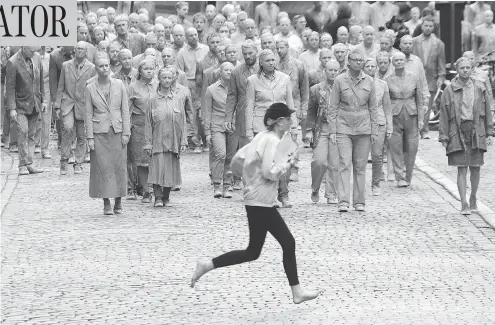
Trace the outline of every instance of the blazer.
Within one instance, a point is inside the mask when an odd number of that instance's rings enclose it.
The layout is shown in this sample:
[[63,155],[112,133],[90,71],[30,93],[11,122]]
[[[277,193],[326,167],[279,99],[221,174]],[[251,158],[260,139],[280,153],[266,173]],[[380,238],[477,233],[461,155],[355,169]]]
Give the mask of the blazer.
[[143,53],[146,49],[146,45],[145,38],[143,34],[139,33],[129,34],[128,32],[126,39],[124,40],[121,38],[117,36],[116,41],[120,43],[123,47],[124,48],[128,49],[132,52],[132,56],[134,57],[138,55]]
[[95,65],[85,59],[84,66],[79,76],[77,74],[77,68],[75,64],[75,59],[71,60],[63,63],[59,81],[57,94],[55,103],[54,104],[54,108],[61,108],[62,116],[66,116],[74,110],[76,120],[84,120],[85,112],[85,96],[86,84],[89,79],[96,75]]
[[[235,122],[235,128],[239,136],[246,136],[246,117],[245,113],[247,102],[246,94],[247,88],[247,80],[252,74],[248,69],[245,63],[238,65],[232,70],[227,97],[226,121],[230,121]],[[259,69],[259,64],[254,64],[253,68],[254,73],[257,73]]]
[[309,102],[308,107],[306,123],[306,130],[302,130],[304,135],[308,131],[312,130],[313,134],[313,141],[311,144],[311,148],[317,148],[320,138],[322,122],[328,122],[327,111],[330,99],[331,91],[332,87],[327,88],[326,82],[324,81],[311,87],[310,90]]
[[444,43],[433,34],[429,37],[433,38],[432,46],[430,50],[428,59],[425,62],[423,57],[424,55],[422,43],[423,35],[418,36],[413,39],[413,46],[412,53],[420,58],[423,63],[424,68],[429,90],[431,92],[436,91],[437,87],[436,83],[439,77],[445,77],[446,71],[445,47]]
[[32,59],[33,67],[32,73],[24,59],[20,49],[17,53],[8,60],[6,68],[6,91],[7,109],[12,110],[17,109],[19,113],[32,114],[33,111],[40,112],[42,104],[47,104],[47,100],[44,88],[43,67],[39,53],[35,53]]
[[403,82],[399,77],[394,74],[389,75],[385,80],[387,83],[389,90],[392,112],[392,116],[397,116],[405,108],[411,116],[418,115],[418,122],[423,120],[425,112],[423,109],[423,92],[421,87],[421,83],[417,74],[407,71],[406,70]]
[[[254,136],[254,133],[258,133],[267,129],[264,125],[263,120],[266,111],[271,104],[278,102],[285,103],[290,109],[294,109],[294,105],[292,93],[292,86],[290,78],[287,74],[275,70],[274,75],[274,81],[270,82],[262,75],[257,74],[250,76],[247,80],[247,89],[246,91],[247,103],[245,112],[246,116],[246,136]],[[292,116],[293,128],[297,128],[297,122],[293,113]]]
[[[442,95],[440,107],[439,134],[438,142],[447,142],[447,146],[446,151],[447,155],[457,151],[466,150],[462,134],[460,130],[461,118],[462,88],[456,76],[449,85],[445,89]],[[473,118],[474,135],[472,145],[473,149],[487,150],[486,136],[495,136],[491,106],[492,99],[489,95],[483,82],[475,79],[471,78],[474,84],[474,93]]]
[[98,87],[97,76],[95,81],[90,83],[86,86],[85,101],[86,109],[85,122],[86,134],[88,139],[94,138],[94,133],[108,133],[111,125],[116,133],[123,132],[123,135],[130,135],[130,115],[128,105],[128,98],[125,86],[121,80],[110,77],[110,95],[108,103],[103,94]]
[[292,87],[292,93],[294,105],[294,109],[296,110],[296,114],[299,119],[303,119],[306,114],[308,108],[309,92],[309,86],[308,71],[300,60],[294,58],[290,58],[289,62],[285,63],[279,62],[277,66],[279,71],[289,75]]
[[73,57],[68,53],[62,55],[60,47],[50,53],[49,74],[49,80],[50,90],[51,102],[55,104],[58,87],[58,84],[63,63],[71,59]]

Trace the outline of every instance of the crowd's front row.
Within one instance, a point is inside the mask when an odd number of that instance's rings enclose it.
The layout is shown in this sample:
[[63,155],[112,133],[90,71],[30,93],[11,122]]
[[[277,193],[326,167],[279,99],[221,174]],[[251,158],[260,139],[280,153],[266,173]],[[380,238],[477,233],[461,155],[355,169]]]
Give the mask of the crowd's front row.
[[[282,103],[295,112],[291,115],[289,131],[295,138],[298,123],[306,119],[302,134],[312,143],[313,155],[311,166],[312,185],[311,200],[318,203],[320,185],[325,178],[327,203],[338,203],[339,212],[349,211],[351,168],[353,172],[353,207],[358,211],[365,210],[365,172],[370,150],[372,158],[372,195],[380,195],[380,182],[383,178],[382,165],[384,148],[388,147],[393,165],[393,171],[399,187],[410,186],[427,99],[424,95],[421,77],[405,68],[408,55],[402,52],[377,54],[376,58],[365,58],[358,49],[349,53],[345,70],[337,60],[327,59],[323,71],[312,78],[318,82],[311,87],[307,109],[294,109],[292,77],[276,69],[276,56],[270,49],[259,50],[248,40],[241,48],[245,63],[222,60],[218,65],[206,70],[203,75],[207,79],[203,101],[202,118],[207,143],[211,146],[209,167],[216,197],[231,197],[233,182],[230,163],[235,153],[265,129],[267,109],[274,103]],[[109,55],[104,52],[97,53],[93,64],[87,60],[85,42],[79,42],[75,48],[75,57],[63,64],[54,108],[63,122],[65,132],[76,133],[77,143],[75,171],[79,169],[84,159],[86,140],[91,153],[89,193],[91,197],[104,199],[104,214],[122,213],[121,198],[127,195],[128,172],[127,155],[131,156],[137,168],[137,177],[144,190],[143,202],[152,202],[148,184],[153,184],[156,208],[168,204],[171,189],[181,185],[180,155],[184,152],[190,135],[194,133],[196,115],[193,110],[190,90],[178,82],[181,72],[174,65],[166,65],[157,72],[153,58],[143,60],[136,71],[123,59],[120,74],[111,76]],[[458,74],[446,88],[441,99],[439,140],[446,146],[449,165],[459,167],[458,182],[463,215],[477,209],[476,198],[484,152],[495,134],[490,107],[492,99],[486,84],[478,79],[467,55],[455,63]],[[40,172],[31,165],[34,145],[31,123],[35,123],[40,110],[46,109],[40,68],[31,47],[23,47],[7,65],[7,105],[11,117],[19,124],[19,150],[26,161],[22,164],[28,173]],[[278,200],[287,208],[288,184],[291,171],[298,167],[296,162],[278,178]],[[72,135],[66,135],[62,143],[61,174],[66,171]],[[468,204],[466,200],[466,175],[468,167],[471,171],[471,196]],[[24,88],[36,89],[33,84],[39,83],[37,92],[27,99],[17,94]],[[118,56],[125,59],[131,56],[124,48]],[[243,176],[244,194],[250,186]],[[115,200],[113,210],[110,203],[112,196]],[[233,97],[237,100],[233,103],[228,100]]]

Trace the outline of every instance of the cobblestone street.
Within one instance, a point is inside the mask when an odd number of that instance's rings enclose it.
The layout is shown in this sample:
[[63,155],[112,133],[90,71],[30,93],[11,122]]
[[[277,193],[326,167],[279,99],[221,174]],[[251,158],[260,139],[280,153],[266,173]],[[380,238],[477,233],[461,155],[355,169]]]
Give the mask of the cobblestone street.
[[[282,263],[282,250],[270,235],[259,259],[251,263],[212,271],[198,282],[194,290],[188,285],[198,257],[212,257],[229,250],[246,248],[248,240],[247,222],[240,192],[234,192],[234,199],[214,199],[207,170],[208,153],[182,155],[183,186],[180,192],[171,192],[171,207],[156,209],[137,201],[124,201],[124,214],[117,216],[102,216],[103,203],[88,197],[89,164],[85,164],[83,175],[74,175],[71,166],[67,176],[59,176],[59,153],[53,149],[54,160],[43,160],[36,154],[35,165],[45,168],[45,173],[18,177],[17,155],[2,149],[2,219],[1,223],[2,267],[2,323],[7,324],[288,324],[472,324],[495,324],[495,232],[476,214],[466,217],[458,213],[459,203],[445,190],[419,171],[415,171],[411,188],[397,188],[394,182],[384,183],[382,197],[372,197],[368,186],[367,212],[337,213],[336,206],[326,204],[321,189],[319,205],[310,201],[310,149],[302,155],[300,181],[290,185],[293,208],[280,210],[296,240],[296,251],[301,284],[311,289],[325,290],[317,300],[294,306]],[[486,156],[480,188],[480,199],[494,209],[494,147]],[[432,135],[432,140],[421,140],[420,156],[437,169],[446,167],[445,151]],[[367,179],[371,182],[371,164],[368,164]]]

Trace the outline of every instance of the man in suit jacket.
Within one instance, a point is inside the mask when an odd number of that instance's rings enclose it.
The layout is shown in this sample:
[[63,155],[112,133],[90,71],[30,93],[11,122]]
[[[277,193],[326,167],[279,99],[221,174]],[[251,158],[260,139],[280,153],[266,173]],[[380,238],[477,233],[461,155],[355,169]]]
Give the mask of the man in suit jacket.
[[62,122],[62,135],[61,162],[60,171],[61,175],[65,175],[67,171],[68,160],[71,152],[71,146],[74,136],[74,128],[76,134],[77,142],[75,154],[74,174],[78,174],[82,172],[82,164],[84,160],[86,152],[86,141],[84,121],[85,107],[85,95],[86,83],[88,79],[96,75],[94,64],[88,61],[86,57],[87,46],[86,42],[81,41],[76,44],[75,51],[75,58],[63,63],[60,75],[56,99],[54,106],[56,114]]
[[433,101],[437,89],[440,88],[445,81],[446,70],[445,63],[445,46],[443,42],[432,33],[434,28],[434,21],[432,16],[423,17],[422,28],[423,32],[420,36],[413,38],[413,49],[412,53],[420,58],[423,63],[430,94],[428,109],[424,116],[424,122],[423,127],[420,132],[422,138],[428,139],[430,113],[432,108]]
[[128,17],[120,15],[115,18],[114,24],[117,37],[115,40],[119,42],[122,46],[124,48],[131,50],[133,57],[143,53],[146,49],[146,44],[144,35],[139,33],[134,33],[132,34],[128,33]]
[[[63,46],[57,49],[56,49],[50,53],[49,74],[49,83],[52,109],[55,102],[62,65],[66,61],[72,59],[74,55],[73,51],[73,47]],[[62,131],[61,122],[57,118],[56,123],[56,129],[58,136],[58,147],[61,148],[62,135]]]
[[19,175],[25,175],[44,172],[32,166],[35,147],[35,136],[38,120],[38,114],[45,111],[47,107],[47,101],[45,97],[43,74],[43,66],[39,55],[36,51],[37,47],[23,47],[17,53],[8,60],[6,68],[6,85],[7,107],[10,112],[10,117],[16,122],[18,130],[19,166]]
[[[226,107],[226,121],[230,122],[229,127],[235,130],[238,136],[238,150],[250,142],[246,136],[246,116],[245,112],[247,104],[246,92],[247,88],[247,78],[258,72],[259,68],[257,61],[258,47],[252,40],[248,40],[243,43],[241,50],[245,62],[235,67],[232,72],[227,96]],[[240,179],[236,178],[234,180],[234,190],[240,190]]]

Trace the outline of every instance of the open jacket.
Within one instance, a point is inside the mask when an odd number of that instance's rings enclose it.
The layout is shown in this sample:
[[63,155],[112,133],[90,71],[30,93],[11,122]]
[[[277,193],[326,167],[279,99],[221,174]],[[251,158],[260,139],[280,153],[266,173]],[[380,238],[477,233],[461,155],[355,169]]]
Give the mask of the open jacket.
[[130,117],[128,105],[128,98],[126,89],[122,81],[114,78],[110,78],[110,92],[109,101],[106,100],[103,93],[98,88],[97,76],[95,81],[90,83],[86,86],[85,101],[86,109],[85,122],[86,134],[88,139],[94,138],[94,133],[108,133],[112,126],[115,133],[122,133],[122,135],[130,135]]
[[47,103],[48,92],[45,93],[44,85],[43,68],[42,62],[39,54],[36,52],[32,58],[33,70],[30,70],[22,54],[21,49],[8,60],[6,67],[6,91],[7,109],[12,110],[16,109],[19,112],[26,114],[32,114],[33,111],[40,112],[43,104]]
[[[462,85],[456,76],[445,89],[441,99],[440,110],[439,133],[439,142],[447,142],[447,146],[446,151],[447,155],[454,152],[465,150],[465,140],[460,132],[461,116],[462,91]],[[475,79],[471,78],[474,84],[474,94],[473,119],[474,135],[472,145],[473,149],[487,150],[486,139],[487,136],[495,136],[492,114],[490,109],[492,99],[483,83]]]
[[66,116],[74,110],[76,120],[84,120],[85,112],[85,96],[86,84],[88,80],[96,75],[95,66],[86,59],[83,67],[79,75],[77,72],[77,68],[75,64],[75,59],[72,59],[63,63],[60,75],[56,99],[54,106],[56,108],[61,108],[62,116]]
[[306,124],[306,130],[303,130],[303,135],[307,131],[311,130],[313,133],[313,137],[312,148],[316,148],[318,144],[320,139],[321,127],[324,121],[328,122],[327,116],[328,112],[327,113],[332,87],[326,85],[328,84],[324,81],[315,85],[310,88],[310,92],[307,115]]
[[279,62],[277,67],[279,71],[289,75],[292,86],[292,93],[294,105],[294,109],[296,110],[296,116],[300,119],[304,119],[307,111],[307,107],[309,98],[309,85],[308,72],[304,65],[300,60],[293,58],[289,58],[288,62]]
[[413,46],[412,53],[420,58],[423,64],[428,85],[429,91],[436,91],[437,87],[436,83],[439,77],[445,77],[446,71],[445,46],[443,42],[432,33],[433,42],[426,61],[424,61],[424,52],[422,44],[423,39],[423,35],[418,36],[413,39]]

